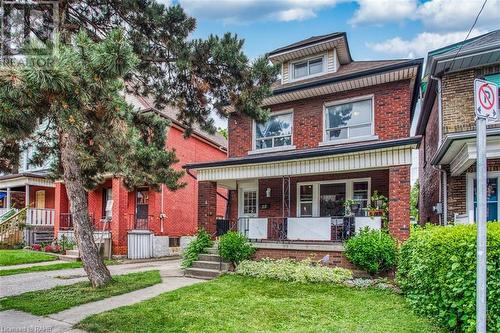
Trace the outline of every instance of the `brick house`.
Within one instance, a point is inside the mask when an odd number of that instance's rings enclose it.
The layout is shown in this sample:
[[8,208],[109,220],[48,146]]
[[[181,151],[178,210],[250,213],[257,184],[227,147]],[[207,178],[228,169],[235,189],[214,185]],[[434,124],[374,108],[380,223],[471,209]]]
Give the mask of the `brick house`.
[[[416,134],[423,136],[420,148],[420,163],[419,167],[421,192],[419,201],[420,223],[431,222],[437,224],[446,224],[451,221],[458,223],[472,223],[475,218],[475,160],[476,156],[474,99],[473,82],[475,78],[481,78],[495,82],[500,86],[500,29],[487,34],[470,39],[463,43],[453,44],[429,53],[425,73],[427,81],[421,112],[417,125]],[[498,198],[500,167],[500,129],[497,124],[490,124],[487,129],[488,185],[488,220],[497,220],[500,212],[500,204]]]
[[[271,110],[271,118],[265,123],[259,124],[247,117],[234,113],[228,118],[229,148],[229,160],[190,164],[184,166],[196,173],[199,181],[198,224],[213,234],[220,234],[229,228],[236,228],[256,243],[258,257],[285,257],[304,258],[314,253],[317,259],[329,253],[332,264],[344,264],[342,241],[364,226],[380,229],[382,221],[381,216],[369,217],[367,208],[372,206],[371,197],[375,191],[388,198],[388,230],[395,237],[402,241],[408,236],[410,219],[409,209],[411,152],[420,141],[420,137],[410,137],[410,126],[418,96],[422,59],[408,60],[352,61],[345,32],[313,37],[269,52],[270,61],[281,66],[281,78],[273,87],[273,94],[263,102]],[[215,192],[218,186],[229,190],[228,220],[217,220],[215,212],[217,207]],[[346,200],[352,211],[350,215],[345,209]]]
[[[187,172],[180,181],[187,183],[186,187],[171,193],[164,185],[159,193],[145,187],[129,193],[120,178],[105,177],[105,181],[96,189],[88,193],[89,213],[94,224],[96,240],[111,239],[112,255],[127,255],[133,258],[167,255],[179,251],[181,244],[197,231],[197,182],[194,174]],[[73,237],[73,227],[66,190],[63,182],[49,180],[48,175],[49,161],[43,167],[30,168],[26,151],[21,160],[23,168],[18,174],[0,176],[0,192],[4,188],[1,202],[6,208],[0,211],[0,215],[10,207],[23,208],[29,201],[33,224],[41,224],[50,230],[50,237],[42,241],[49,241],[56,237]],[[179,162],[173,167],[180,169],[187,163],[227,159],[227,141],[219,134],[211,135],[196,128],[190,138],[184,138],[184,127],[177,120],[177,110],[168,107],[160,111],[154,109],[148,99],[127,96],[128,102],[133,104],[145,112],[157,112],[171,122],[167,132],[166,148],[175,150]],[[220,219],[226,215],[227,193],[224,189],[219,189],[215,199],[218,204],[216,214]]]

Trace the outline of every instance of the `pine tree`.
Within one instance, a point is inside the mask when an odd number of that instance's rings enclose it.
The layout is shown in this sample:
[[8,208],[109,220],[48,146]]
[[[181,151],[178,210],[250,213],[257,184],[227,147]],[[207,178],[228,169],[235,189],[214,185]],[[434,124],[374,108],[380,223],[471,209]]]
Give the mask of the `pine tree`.
[[[168,104],[180,109],[179,119],[187,129],[186,135],[190,134],[193,124],[198,123],[204,131],[215,132],[211,112],[227,117],[229,112],[243,113],[259,121],[267,119],[267,111],[260,106],[264,98],[271,94],[270,86],[277,74],[277,68],[270,65],[265,56],[251,62],[242,51],[243,41],[235,35],[226,34],[222,37],[210,36],[205,40],[188,38],[195,28],[195,20],[187,15],[179,5],[167,7],[152,0],[89,0],[85,1],[61,0],[58,4],[57,28],[60,45],[55,48],[51,65],[41,66],[28,57],[27,65],[0,66],[0,171],[12,172],[17,166],[19,154],[26,142],[34,144],[36,153],[32,162],[39,163],[50,155],[54,157],[53,174],[65,181],[78,244],[86,272],[94,287],[102,286],[110,280],[110,274],[99,255],[93,239],[87,204],[87,192],[100,183],[104,174],[122,177],[127,187],[148,186],[155,188],[164,183],[173,190],[183,185],[178,183],[181,174],[170,167],[176,162],[175,153],[165,150],[165,129],[168,124],[157,116],[138,112],[125,102],[121,93],[125,91],[153,97],[158,109]],[[26,26],[24,30],[36,36],[50,36],[43,30],[47,25]],[[39,119],[45,120],[45,127],[38,131]],[[5,14],[10,13],[12,8],[5,8]],[[2,45],[4,52],[9,43]]]

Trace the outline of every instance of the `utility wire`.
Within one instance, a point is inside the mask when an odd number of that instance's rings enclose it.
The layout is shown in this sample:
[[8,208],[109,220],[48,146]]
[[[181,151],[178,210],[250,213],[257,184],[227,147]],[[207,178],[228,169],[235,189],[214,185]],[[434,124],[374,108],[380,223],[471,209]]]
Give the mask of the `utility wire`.
[[464,44],[464,43],[469,37],[478,20],[478,19],[484,8],[488,0],[485,0],[482,5],[482,6],[479,11],[475,18],[475,19],[467,34],[465,38],[462,42],[458,50],[453,58],[451,63],[447,70],[447,71],[451,69],[453,65],[456,58],[460,52]]

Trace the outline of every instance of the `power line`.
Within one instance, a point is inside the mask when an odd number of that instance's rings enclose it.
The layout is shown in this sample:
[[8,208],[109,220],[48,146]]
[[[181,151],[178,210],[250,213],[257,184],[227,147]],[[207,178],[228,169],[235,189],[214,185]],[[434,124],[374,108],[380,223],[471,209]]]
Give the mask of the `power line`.
[[448,70],[452,68],[453,65],[456,58],[460,52],[464,44],[464,43],[469,37],[478,20],[478,19],[484,8],[488,0],[485,0],[483,3],[481,8],[480,9],[480,10],[476,16],[474,21],[467,34],[465,38],[462,42],[458,50],[452,60],[452,61],[449,68],[448,66]]

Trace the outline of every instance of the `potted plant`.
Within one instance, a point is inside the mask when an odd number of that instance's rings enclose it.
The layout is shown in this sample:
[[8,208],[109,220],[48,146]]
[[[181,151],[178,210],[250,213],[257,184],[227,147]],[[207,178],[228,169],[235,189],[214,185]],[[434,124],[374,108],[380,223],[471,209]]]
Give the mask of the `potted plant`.
[[348,216],[352,216],[354,213],[359,207],[359,203],[357,201],[350,199],[348,199],[344,201],[345,215]]
[[376,191],[374,191],[372,196],[371,197],[371,202],[370,207],[368,212],[371,217],[377,216],[381,217],[383,229],[387,227],[388,217],[388,198],[381,194]]

